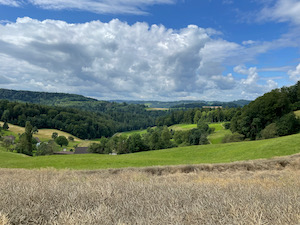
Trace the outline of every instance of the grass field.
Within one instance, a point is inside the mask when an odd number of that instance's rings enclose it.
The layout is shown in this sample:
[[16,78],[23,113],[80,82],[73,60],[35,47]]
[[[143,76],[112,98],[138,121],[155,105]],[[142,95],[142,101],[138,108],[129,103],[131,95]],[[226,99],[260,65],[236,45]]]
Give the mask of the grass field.
[[228,128],[227,130],[223,127],[222,123],[215,123],[213,124],[209,124],[210,127],[215,129],[214,133],[213,133],[208,136],[208,140],[212,143],[210,144],[218,144],[222,143],[223,138],[227,135],[233,134],[232,133]]
[[[95,141],[85,140],[83,140],[70,134],[66,132],[54,129],[39,129],[37,133],[32,136],[37,137],[42,141],[47,141],[51,139],[52,139],[52,133],[56,132],[60,136],[64,136],[67,138],[70,136],[74,137],[74,141],[70,141],[68,146],[63,148],[72,149],[74,149],[74,146],[77,145],[80,147],[85,147],[89,146],[92,142],[96,142]],[[26,128],[11,124],[7,124],[9,125],[9,130],[7,131],[5,131],[5,135],[12,135],[18,137],[18,134],[21,134],[25,132],[25,129]],[[0,125],[3,126],[3,122],[0,122]]]
[[177,130],[189,130],[195,128],[197,128],[197,124],[175,124],[177,125],[170,126],[169,129],[172,129],[176,131]]
[[77,169],[98,169],[113,168],[154,166],[198,164],[205,163],[222,163],[245,160],[264,158],[270,158],[276,156],[281,156],[294,154],[300,152],[300,134],[273,139],[235,143],[208,145],[182,147],[170,149],[135,153],[115,156],[109,155],[100,155],[96,154],[53,156],[31,157],[26,157],[22,155],[8,152],[5,152],[2,147],[0,153],[0,168],[44,168],[51,167],[60,169],[64,168]]
[[300,118],[300,110],[294,112],[297,117]]

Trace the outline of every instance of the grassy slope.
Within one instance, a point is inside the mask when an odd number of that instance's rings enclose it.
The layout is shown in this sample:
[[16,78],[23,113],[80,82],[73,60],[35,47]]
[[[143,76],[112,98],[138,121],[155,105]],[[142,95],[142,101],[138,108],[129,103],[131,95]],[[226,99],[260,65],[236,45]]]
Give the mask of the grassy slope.
[[[221,143],[225,135],[230,134],[231,134],[231,131],[229,130],[225,130],[221,123],[213,123],[208,125],[212,128],[215,128],[215,132],[208,137],[209,141],[213,144],[217,144]],[[197,128],[197,124],[177,124],[169,127],[169,129],[171,129],[177,131],[179,130],[184,131],[189,130],[195,128]],[[118,133],[118,135],[124,134],[129,136],[133,134],[137,133],[141,135],[147,132],[146,128],[145,130],[140,130],[130,131],[126,132]]]
[[300,110],[294,112],[297,117],[300,118]]
[[212,128],[215,128],[215,132],[209,135],[208,137],[209,141],[213,144],[218,144],[222,143],[222,141],[225,135],[229,135],[233,133],[228,129],[227,131],[223,126],[222,123],[213,123],[215,124],[210,124],[208,125]]
[[169,149],[136,153],[116,156],[91,154],[81,155],[52,156],[34,157],[26,157],[17,154],[0,151],[0,167],[5,168],[44,168],[49,167],[60,168],[83,169],[99,169],[110,168],[133,167],[140,167],[162,165],[198,164],[203,163],[219,163],[264,158],[270,158],[276,156],[290,155],[300,152],[300,134],[299,134],[289,136],[266,140],[224,144],[220,144],[200,146],[193,146]]
[[[57,132],[59,136],[64,136],[68,138],[70,136],[74,137],[74,141],[73,142],[69,142],[69,146],[66,148],[69,149],[73,148],[76,144],[81,147],[85,147],[90,145],[92,141],[83,140],[74,136],[74,135],[69,134],[69,133],[54,129],[39,129],[37,134],[32,135],[35,137],[37,137],[42,141],[46,141],[50,140],[53,132]],[[9,130],[7,131],[5,131],[5,135],[13,135],[17,137],[18,137],[18,134],[21,134],[25,132],[25,128],[16,125],[8,124],[9,126]],[[0,125],[3,126],[3,122],[0,122]]]

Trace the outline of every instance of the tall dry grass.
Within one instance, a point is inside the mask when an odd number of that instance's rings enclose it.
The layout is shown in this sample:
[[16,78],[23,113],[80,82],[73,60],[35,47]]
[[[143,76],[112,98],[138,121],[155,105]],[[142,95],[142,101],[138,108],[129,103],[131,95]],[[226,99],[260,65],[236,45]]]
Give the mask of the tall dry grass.
[[[206,168],[211,172],[197,169],[191,166],[176,170],[158,168],[88,171],[77,171],[46,169],[38,170],[24,170],[0,169],[0,224],[154,224],[300,224],[300,187],[299,158],[287,160],[283,167],[280,163],[275,169],[254,169],[256,163],[252,162],[252,171],[245,169],[237,169],[236,164],[229,164],[233,169],[222,172],[214,168],[222,165],[211,165]],[[159,175],[153,171],[160,171]]]

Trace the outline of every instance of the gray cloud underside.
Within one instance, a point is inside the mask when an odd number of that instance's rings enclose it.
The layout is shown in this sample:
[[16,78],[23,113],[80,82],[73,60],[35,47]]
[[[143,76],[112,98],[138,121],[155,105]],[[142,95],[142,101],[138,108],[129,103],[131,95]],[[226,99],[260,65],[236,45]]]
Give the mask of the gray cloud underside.
[[[0,25],[0,64],[1,86],[16,89],[68,92],[94,96],[104,99],[152,99],[167,100],[186,99],[229,100],[243,98],[253,99],[264,92],[278,86],[273,80],[267,80],[262,84],[257,68],[246,68],[243,64],[249,60],[253,60],[256,54],[260,54],[276,47],[281,40],[268,43],[263,43],[246,46],[224,40],[219,35],[217,31],[210,29],[205,29],[192,25],[180,30],[174,30],[155,25],[150,26],[145,23],[137,23],[132,25],[116,20],[106,23],[95,21],[83,24],[71,24],[61,21],[50,20],[40,21],[27,18],[20,18],[14,23]],[[231,74],[223,74],[225,66],[236,66],[233,72],[240,74],[245,78],[239,79]],[[291,80],[297,77],[297,72],[290,71]]]

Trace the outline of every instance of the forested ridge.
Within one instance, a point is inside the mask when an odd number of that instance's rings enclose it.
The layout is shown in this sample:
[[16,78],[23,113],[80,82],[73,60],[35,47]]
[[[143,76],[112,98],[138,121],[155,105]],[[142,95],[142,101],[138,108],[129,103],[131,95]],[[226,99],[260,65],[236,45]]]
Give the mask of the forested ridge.
[[[168,113],[163,111],[147,111],[146,106],[141,105],[103,101],[99,101],[95,99],[73,94],[40,92],[22,91],[9,90],[5,89],[0,89],[0,99],[4,99],[9,101],[1,101],[0,118],[16,125],[25,126],[25,118],[39,128],[53,128],[62,130],[84,139],[97,138],[103,136],[107,137],[112,135],[116,132],[128,131],[146,128],[155,125],[155,119]],[[4,118],[1,117],[5,110],[6,114]]]
[[136,110],[136,107],[131,108],[131,106],[125,107],[121,110],[116,111],[112,110],[111,114],[107,113],[86,111],[74,108],[54,106],[48,106],[30,103],[12,102],[5,100],[0,100],[0,117],[2,121],[25,127],[26,120],[38,128],[51,128],[65,131],[83,139],[89,139],[98,138],[102,136],[108,137],[113,135],[114,133],[123,131],[140,129],[153,126],[155,122],[155,118],[154,114],[158,115],[164,112],[148,112],[145,110]]
[[263,138],[268,138],[287,135],[299,132],[300,128],[300,123],[293,112],[300,109],[300,80],[298,83],[292,86],[279,89],[275,89],[267,93],[253,101],[248,105],[242,108],[242,110],[237,112],[231,121],[231,128],[232,132],[237,132],[252,140]]

